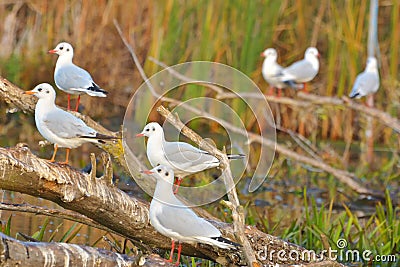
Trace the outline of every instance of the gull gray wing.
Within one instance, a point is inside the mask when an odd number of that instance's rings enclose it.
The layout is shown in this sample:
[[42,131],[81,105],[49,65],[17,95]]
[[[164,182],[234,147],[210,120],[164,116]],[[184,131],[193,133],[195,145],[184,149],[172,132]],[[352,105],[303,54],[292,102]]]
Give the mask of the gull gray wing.
[[48,114],[43,120],[44,123],[48,129],[56,135],[63,138],[74,138],[86,136],[89,137],[96,137],[96,131],[88,126],[80,119],[71,114],[60,109],[56,109],[55,111]]
[[204,164],[217,164],[219,163],[218,159],[211,155],[207,152],[197,148],[187,143],[181,142],[165,142],[164,147],[165,154],[168,161],[175,165],[182,167],[188,168],[192,166],[196,166]]
[[306,60],[302,60],[297,62],[296,62],[291,65],[288,67],[282,70],[283,78],[282,76],[282,81],[293,80],[300,80],[312,77],[313,77],[317,74],[313,68],[312,64]]
[[370,94],[374,93],[378,90],[379,86],[379,76],[377,73],[369,72],[363,72],[358,75],[353,86],[352,90],[350,94],[350,97],[361,97]]
[[55,72],[54,78],[57,86],[63,89],[85,89],[93,86],[93,80],[89,73],[85,70],[75,65],[68,65],[62,67]]
[[198,236],[205,237],[217,237],[221,236],[220,231],[210,223],[202,218],[198,217],[192,210],[186,207],[179,207],[162,204],[162,207],[155,215],[161,226],[170,231],[177,233],[182,236],[189,237],[194,237]]

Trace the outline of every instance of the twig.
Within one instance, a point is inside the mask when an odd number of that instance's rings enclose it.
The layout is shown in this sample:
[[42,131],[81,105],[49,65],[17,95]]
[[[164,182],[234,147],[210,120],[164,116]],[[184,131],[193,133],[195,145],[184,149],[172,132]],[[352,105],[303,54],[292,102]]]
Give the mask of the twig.
[[21,232],[16,233],[21,236],[26,240],[32,242],[40,242],[40,241],[34,238],[33,238],[30,236]]
[[115,234],[120,235],[120,234],[106,227],[83,215],[77,212],[72,211],[68,210],[52,209],[26,204],[2,203],[0,203],[0,210],[4,210],[30,213],[48,216],[69,220],[77,222],[93,227],[109,232],[111,232]]
[[393,129],[395,132],[400,133],[400,121],[396,118],[391,116],[387,113],[378,109],[370,107],[366,107],[365,105],[359,104],[345,96],[342,96],[342,98],[321,96],[317,95],[310,94],[306,94],[302,92],[298,92],[297,96],[310,102],[314,104],[323,105],[332,105],[346,107],[357,111],[361,114],[372,117],[376,118],[380,122],[384,124],[388,127]]
[[329,5],[329,2],[325,1],[321,1],[320,4],[317,14],[317,15],[315,18],[314,25],[312,33],[311,43],[310,44],[315,47],[317,44],[317,42],[319,30],[321,26],[322,17],[323,17],[326,5]]
[[156,91],[150,82],[149,82],[147,77],[137,57],[133,47],[129,44],[125,37],[123,36],[122,31],[117,21],[115,20],[114,19],[114,24],[118,32],[120,37],[124,44],[127,48],[130,54],[133,59],[136,66],[144,82],[147,84],[150,91],[153,96],[161,99],[164,101],[168,102],[173,103],[176,105],[181,104],[181,102],[177,100],[170,98],[162,96],[156,92]]
[[[121,29],[116,19],[113,20],[114,25],[117,30],[120,37],[124,44],[127,48],[136,66],[141,66],[141,65],[137,56],[132,46],[130,46],[128,42],[125,37],[124,37]],[[138,67],[138,70],[144,82],[145,81],[148,85],[150,90],[153,95],[157,94],[154,88],[151,84],[152,83],[147,83],[147,77],[143,69],[144,68]]]
[[[152,57],[149,57],[149,60],[162,67],[165,69],[174,76],[181,80],[186,82],[188,83],[195,82],[195,80],[191,79],[188,77],[174,70],[164,63]],[[219,94],[223,94],[224,90],[220,87],[213,84],[207,83],[197,83],[203,85],[211,89]]]
[[308,139],[307,139],[303,136],[289,129],[286,129],[280,126],[276,125],[275,128],[280,131],[284,132],[290,135],[293,140],[305,151],[315,159],[321,161],[322,161],[322,159],[318,154],[318,152],[315,147],[312,146],[312,144],[310,144]]
[[241,97],[244,98],[249,98],[258,99],[262,100],[264,97],[267,101],[276,103],[289,105],[299,107],[310,107],[311,103],[286,97],[280,97],[269,95],[263,95],[259,93],[244,92],[242,93],[220,93],[216,95],[216,99],[222,100],[223,99],[233,99]]
[[244,232],[245,223],[243,207],[241,206],[238,198],[227,155],[219,150],[208,142],[206,141],[199,135],[182,123],[177,116],[173,116],[172,113],[162,106],[158,106],[157,111],[164,117],[183,134],[197,144],[202,149],[218,158],[220,162],[220,167],[222,170],[222,177],[225,183],[228,198],[231,204],[232,215],[233,219],[233,224],[237,239],[238,239],[243,246],[243,251],[249,266],[258,266],[259,264],[256,259],[255,254]]
[[302,92],[298,92],[297,95],[300,98],[304,99],[313,104],[322,105],[343,105],[343,101],[339,98],[335,97],[330,97],[312,94],[310,94]]

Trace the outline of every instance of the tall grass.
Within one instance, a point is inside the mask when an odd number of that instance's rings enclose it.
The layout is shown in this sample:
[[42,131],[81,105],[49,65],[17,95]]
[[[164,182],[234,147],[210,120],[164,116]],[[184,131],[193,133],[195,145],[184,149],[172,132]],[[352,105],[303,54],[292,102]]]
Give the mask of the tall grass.
[[[75,62],[89,70],[99,84],[111,92],[107,100],[85,97],[84,104],[89,115],[96,116],[106,110],[121,117],[133,91],[142,82],[112,23],[113,19],[117,19],[136,48],[149,76],[160,68],[146,60],[147,56],[156,57],[170,65],[192,60],[210,60],[228,64],[247,74],[264,90],[267,86],[261,76],[262,59],[258,55],[267,47],[276,47],[279,53],[279,61],[285,66],[302,57],[305,49],[310,46],[313,31],[318,31],[317,45],[322,55],[320,73],[312,84],[314,93],[331,96],[348,94],[355,77],[365,67],[368,17],[368,1],[326,1],[320,25],[314,25],[319,6],[312,1],[302,0],[267,1],[261,0],[249,1],[184,1],[171,0],[155,2],[90,0],[86,1],[72,0],[68,1],[29,1],[25,4],[11,1],[0,4],[0,17],[4,19],[0,31],[2,50],[0,57],[0,73],[27,89],[40,82],[53,81],[52,74],[56,56],[47,55],[46,51],[54,47],[59,41],[66,40],[75,46]],[[377,106],[393,114],[397,112],[398,89],[399,43],[399,1],[383,1],[380,6],[378,30],[381,52],[381,69],[382,85],[377,97]],[[313,115],[318,123],[306,126],[306,133],[317,133],[324,138],[344,138],[348,132],[358,133],[357,128],[349,128],[342,123],[345,118],[352,117],[351,112],[328,108],[326,116]],[[282,117],[282,124],[295,130],[301,111],[296,109]],[[380,141],[388,142],[389,134],[377,135]],[[59,93],[60,102],[65,100],[65,94]],[[245,111],[240,105],[233,103],[241,111]]]
[[[367,250],[371,251],[371,257],[378,255],[395,255],[395,260],[384,262],[365,261],[361,257],[354,260],[364,265],[369,263],[373,266],[397,266],[400,261],[398,254],[400,243],[400,221],[396,218],[400,211],[398,208],[393,206],[389,192],[387,191],[384,205],[378,202],[375,213],[370,216],[360,217],[348,207],[343,204],[345,210],[338,214],[333,209],[333,198],[330,204],[319,207],[316,203],[314,197],[308,197],[305,189],[304,194],[305,220],[294,221],[291,226],[283,232],[282,237],[307,248],[319,251],[330,248],[336,250],[338,255],[346,255],[346,251],[357,250],[361,256],[363,251]],[[352,258],[339,257],[338,260],[347,264],[351,263]],[[347,243],[345,247],[340,247],[337,240],[344,239]]]

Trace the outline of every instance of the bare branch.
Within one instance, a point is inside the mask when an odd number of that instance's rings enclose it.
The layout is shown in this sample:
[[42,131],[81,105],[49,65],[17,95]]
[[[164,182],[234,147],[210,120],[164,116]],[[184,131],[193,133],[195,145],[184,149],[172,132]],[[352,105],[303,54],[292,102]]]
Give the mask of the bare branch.
[[104,226],[85,216],[77,212],[72,211],[68,210],[52,209],[26,204],[4,203],[0,203],[0,210],[4,210],[20,212],[24,212],[48,216],[65,219],[77,222],[109,232],[114,232],[112,233],[119,234],[114,231]]
[[379,122],[384,124],[388,127],[393,129],[396,133],[400,133],[400,121],[396,118],[385,112],[375,108],[366,106],[353,101],[347,97],[343,95],[342,99],[335,97],[329,97],[310,94],[302,93],[304,92],[298,92],[297,96],[310,102],[314,104],[323,105],[332,105],[346,107],[357,111],[361,114],[375,118]]
[[[159,61],[156,59],[152,57],[149,57],[149,60],[164,68],[170,73],[174,76],[185,82],[190,83],[196,81],[192,79],[191,79],[188,77],[179,73],[171,68],[169,68],[169,66],[164,63]],[[219,94],[221,94],[225,91],[221,88],[213,84],[207,83],[201,84],[203,83],[197,83],[211,89]]]
[[311,103],[305,101],[297,100],[292,98],[284,97],[279,97],[271,95],[263,95],[260,93],[256,93],[244,92],[239,94],[231,93],[220,93],[216,95],[216,99],[234,99],[239,97],[246,98],[262,99],[264,97],[267,101],[280,104],[284,104],[289,105],[295,107],[300,107],[304,108],[307,107],[311,107]]

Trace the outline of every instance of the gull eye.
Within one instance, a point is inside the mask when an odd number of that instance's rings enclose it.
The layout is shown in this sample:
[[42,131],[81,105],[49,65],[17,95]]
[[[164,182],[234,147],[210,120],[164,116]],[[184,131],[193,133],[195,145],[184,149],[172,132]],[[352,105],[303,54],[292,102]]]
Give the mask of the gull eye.
[[152,127],[152,130],[155,131],[155,127]]
[[61,45],[60,50],[63,50],[63,47]]
[[41,92],[42,90],[42,88],[38,88],[38,91]]
[[46,93],[48,94],[49,92],[47,89]]
[[169,176],[169,172],[166,172],[165,175],[168,176]]
[[146,131],[148,132],[149,130],[147,127]]
[[68,48],[65,50],[70,51],[70,49]]
[[160,173],[161,171],[161,169],[157,169],[157,172]]

